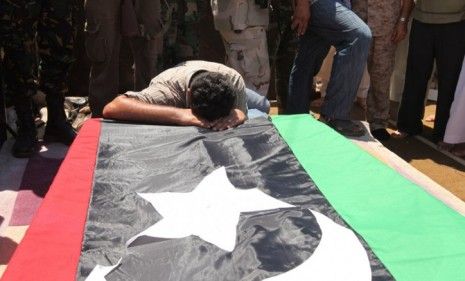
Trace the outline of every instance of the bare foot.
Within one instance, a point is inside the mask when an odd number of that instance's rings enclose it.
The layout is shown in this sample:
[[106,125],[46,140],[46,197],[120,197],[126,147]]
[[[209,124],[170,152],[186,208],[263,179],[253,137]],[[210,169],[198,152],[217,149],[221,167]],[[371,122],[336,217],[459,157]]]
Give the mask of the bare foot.
[[428,116],[424,119],[426,122],[434,122],[435,120],[435,115],[433,114]]
[[410,135],[408,133],[402,132],[398,130],[397,130],[395,131],[391,134],[391,137],[398,139],[403,139],[407,137],[408,136]]

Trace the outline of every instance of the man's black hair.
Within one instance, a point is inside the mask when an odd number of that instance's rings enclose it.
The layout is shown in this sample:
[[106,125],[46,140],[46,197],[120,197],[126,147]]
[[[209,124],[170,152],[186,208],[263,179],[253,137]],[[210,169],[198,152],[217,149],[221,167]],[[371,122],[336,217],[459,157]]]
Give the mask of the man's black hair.
[[234,86],[226,76],[220,73],[204,71],[205,72],[198,73],[193,76],[190,83],[191,97],[191,109],[194,115],[206,120],[211,121],[227,116],[232,109],[236,99],[234,88]]

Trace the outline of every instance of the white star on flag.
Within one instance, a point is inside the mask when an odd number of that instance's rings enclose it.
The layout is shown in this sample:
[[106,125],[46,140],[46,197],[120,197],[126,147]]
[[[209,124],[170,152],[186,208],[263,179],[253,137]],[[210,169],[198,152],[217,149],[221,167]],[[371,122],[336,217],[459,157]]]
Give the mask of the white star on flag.
[[128,240],[127,245],[131,244],[135,239],[141,236],[148,236],[160,238],[181,238],[194,235],[223,249],[230,252],[234,250],[236,239],[236,229],[241,212],[251,212],[284,208],[290,208],[294,206],[273,198],[256,188],[244,190],[235,188],[228,179],[225,168],[221,167],[205,177],[193,191],[188,193],[176,193],[172,192],[156,193],[138,193],[141,197],[150,202],[163,218],[152,226]]

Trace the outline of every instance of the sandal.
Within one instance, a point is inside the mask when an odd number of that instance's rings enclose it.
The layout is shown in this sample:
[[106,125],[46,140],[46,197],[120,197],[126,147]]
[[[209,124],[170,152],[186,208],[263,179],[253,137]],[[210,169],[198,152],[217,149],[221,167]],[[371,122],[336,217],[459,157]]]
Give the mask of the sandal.
[[334,119],[330,119],[326,122],[328,126],[329,126],[341,134],[347,137],[359,137],[364,135],[365,133],[365,129],[351,120]]
[[389,140],[391,136],[388,131],[384,128],[378,128],[380,129],[375,129],[370,131],[373,137],[378,140],[381,141],[385,141]]

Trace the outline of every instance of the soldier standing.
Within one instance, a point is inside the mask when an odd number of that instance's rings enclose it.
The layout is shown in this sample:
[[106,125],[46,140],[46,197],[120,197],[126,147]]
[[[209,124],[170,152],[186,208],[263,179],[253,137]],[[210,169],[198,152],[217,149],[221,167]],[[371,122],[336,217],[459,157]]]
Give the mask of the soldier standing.
[[370,27],[373,36],[368,61],[368,72],[370,76],[370,87],[367,99],[367,117],[372,135],[379,140],[383,141],[389,139],[390,135],[386,129],[388,124],[390,100],[389,95],[390,79],[393,71],[394,65],[396,45],[406,37],[408,20],[413,6],[413,0],[352,0],[353,11]]
[[268,0],[211,0],[215,29],[219,31],[223,39],[226,55],[226,64],[237,70],[244,78],[247,88],[251,89],[266,97],[268,92],[270,76],[270,70],[266,37],[266,31],[269,21],[269,5]]
[[48,119],[45,131],[44,140],[49,141],[55,140],[69,145],[74,139],[76,134],[66,119],[64,108],[64,96],[68,90],[67,82],[69,69],[73,61],[73,36],[72,13],[75,6],[74,0],[53,1],[49,0],[1,0],[0,5],[0,43],[5,55],[3,61],[5,73],[4,79],[18,117],[18,134],[12,152],[15,157],[29,157],[33,154],[37,140],[36,129],[33,116],[32,103],[32,97],[36,92],[36,84],[37,54],[40,62],[38,75],[40,88],[45,92],[48,111]]
[[191,60],[199,58],[199,42],[198,33],[196,28],[199,20],[199,11],[202,7],[202,1],[198,0],[166,0],[167,5],[163,5],[162,10],[164,17],[165,26],[167,26],[164,38],[163,51],[162,58],[160,62],[162,70],[172,67],[183,61]]
[[86,50],[91,63],[91,69],[89,85],[89,102],[93,117],[100,117],[104,106],[116,97],[119,91],[120,85],[119,73],[121,40],[123,35],[128,38],[135,65],[134,84],[134,89],[138,91],[146,87],[157,72],[157,58],[162,40],[161,8],[159,0],[86,0],[85,6],[86,20]]

